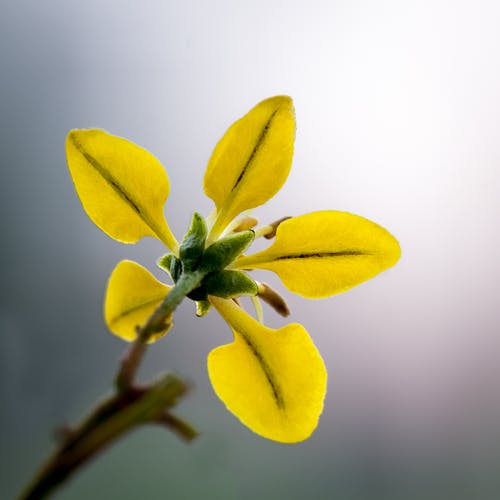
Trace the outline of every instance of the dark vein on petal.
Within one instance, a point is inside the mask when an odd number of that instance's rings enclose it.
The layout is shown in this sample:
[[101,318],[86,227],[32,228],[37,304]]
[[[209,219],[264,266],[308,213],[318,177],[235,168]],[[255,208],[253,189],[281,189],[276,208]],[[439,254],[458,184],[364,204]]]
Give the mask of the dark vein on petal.
[[362,256],[371,255],[371,253],[358,250],[343,250],[345,251],[331,252],[308,253],[298,254],[294,254],[278,256],[272,259],[273,260],[301,259],[316,258],[342,257],[345,256]]
[[75,147],[83,156],[87,161],[115,191],[147,224],[146,218],[138,205],[134,202],[132,198],[114,178],[108,170],[95,158],[87,152],[79,141],[71,134],[71,139]]
[[113,324],[130,314],[140,309],[161,301],[163,300],[168,293],[168,290],[166,293],[154,298],[144,302],[138,304],[125,310],[110,320],[110,323]]
[[278,111],[277,108],[270,116],[264,126],[258,138],[254,147],[232,189],[231,188],[231,192],[235,190],[248,170],[256,155],[259,149],[262,145],[268,133],[273,119]]
[[264,358],[255,345],[246,335],[239,333],[256,358],[263,371],[268,382],[271,388],[276,404],[280,410],[285,410],[285,405],[283,397],[281,390],[274,377],[271,369]]

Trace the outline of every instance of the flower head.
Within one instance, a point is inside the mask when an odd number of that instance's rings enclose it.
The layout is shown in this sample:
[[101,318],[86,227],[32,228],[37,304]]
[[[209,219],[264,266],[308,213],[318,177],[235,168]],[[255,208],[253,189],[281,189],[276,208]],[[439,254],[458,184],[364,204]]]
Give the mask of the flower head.
[[[256,433],[273,440],[290,443],[304,440],[314,431],[322,411],[327,382],[326,368],[307,331],[300,324],[291,324],[276,330],[265,327],[261,322],[259,299],[269,302],[281,313],[288,313],[284,300],[267,286],[251,279],[247,272],[257,268],[274,271],[290,291],[308,298],[326,297],[345,291],[395,264],[401,253],[395,238],[379,225],[351,213],[328,210],[287,218],[275,224],[252,230],[258,221],[243,214],[272,198],[283,185],[290,171],[295,133],[294,111],[291,98],[277,95],[263,101],[230,127],[217,145],[209,161],[204,178],[204,191],[215,203],[215,211],[206,219],[196,213],[180,246],[165,220],[163,208],[169,193],[169,180],[159,161],[148,152],[133,143],[100,130],[73,130],[68,135],[66,146],[68,164],[78,194],[89,217],[109,236],[124,243],[134,243],[148,235],[163,241],[170,251],[158,261],[159,266],[172,277],[174,288],[162,283],[143,267],[131,261],[121,261],[110,276],[105,301],[105,320],[111,331],[125,340],[135,340],[139,326],[148,320],[169,294],[182,288],[196,304],[198,316],[202,316],[213,306],[226,320],[234,334],[233,342],[215,349],[208,355],[208,375],[216,393],[231,412]],[[275,237],[274,242],[262,252],[247,254],[248,246],[258,236]],[[236,300],[241,295],[252,295],[259,320],[253,319]],[[169,321],[158,326],[150,341],[157,340],[171,328],[173,322]]]

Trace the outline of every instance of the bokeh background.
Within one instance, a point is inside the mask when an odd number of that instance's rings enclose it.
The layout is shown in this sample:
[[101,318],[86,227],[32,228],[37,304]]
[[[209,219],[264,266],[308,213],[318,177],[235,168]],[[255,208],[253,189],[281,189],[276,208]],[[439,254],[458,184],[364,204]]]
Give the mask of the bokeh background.
[[[52,447],[52,430],[60,424],[77,420],[108,389],[125,344],[107,332],[102,319],[102,301],[108,275],[121,258],[135,259],[155,272],[154,261],[165,249],[150,238],[130,247],[118,244],[99,231],[84,215],[65,165],[64,142],[68,129],[96,126],[128,138],[152,151],[167,168],[173,186],[165,211],[175,234],[182,236],[193,210],[208,214],[212,207],[200,188],[204,169],[215,143],[231,123],[264,97],[285,93],[294,97],[298,124],[294,165],[286,186],[270,203],[254,212],[264,222],[329,207],[363,215],[389,228],[401,242],[404,257],[395,268],[346,294],[321,301],[307,301],[286,291],[273,276],[266,278],[289,299],[293,321],[304,323],[322,354],[330,374],[325,410],[316,433],[303,444],[288,446],[266,441],[240,425],[215,396],[206,378],[206,353],[230,339],[229,329],[215,313],[198,320],[188,302],[178,309],[175,329],[149,352],[140,376],[145,379],[168,369],[190,380],[194,389],[177,411],[202,432],[189,447],[163,429],[145,428],[111,448],[77,475],[56,497],[62,499],[190,499],[495,500],[500,498],[499,288],[500,132],[500,7],[497,1],[425,0],[244,1],[3,0],[0,5],[1,284],[0,289],[0,498],[14,498]],[[286,323],[266,308],[266,322],[275,328]]]

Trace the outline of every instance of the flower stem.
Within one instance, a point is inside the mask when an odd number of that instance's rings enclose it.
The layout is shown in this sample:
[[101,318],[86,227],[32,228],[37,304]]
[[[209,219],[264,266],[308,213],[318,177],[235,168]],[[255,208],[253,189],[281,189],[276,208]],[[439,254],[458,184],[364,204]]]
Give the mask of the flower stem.
[[172,314],[184,297],[200,284],[205,274],[194,272],[182,275],[176,284],[170,291],[164,300],[144,325],[137,330],[137,338],[122,361],[115,380],[115,385],[118,391],[124,391],[131,386],[135,377],[139,366],[146,351],[148,341],[155,333],[166,329],[171,321]]
[[85,463],[114,441],[138,426],[149,423],[163,425],[187,441],[193,439],[197,433],[191,426],[168,411],[186,391],[186,384],[173,375],[165,375],[156,382],[147,386],[135,386],[136,375],[151,336],[165,328],[171,320],[174,310],[189,293],[200,284],[205,274],[196,271],[182,275],[162,303],[143,326],[137,329],[138,336],[122,362],[115,380],[116,392],[94,408],[89,414],[77,427],[66,432],[58,448],[42,467],[20,497],[21,500],[32,500],[45,498],[55,489],[62,484]]

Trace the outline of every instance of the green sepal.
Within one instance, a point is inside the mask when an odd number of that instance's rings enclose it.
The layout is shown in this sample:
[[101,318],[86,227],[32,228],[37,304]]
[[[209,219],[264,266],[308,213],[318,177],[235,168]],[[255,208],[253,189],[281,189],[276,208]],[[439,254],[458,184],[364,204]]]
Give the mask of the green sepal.
[[159,258],[156,263],[162,270],[168,273],[174,282],[177,282],[182,272],[182,265],[181,261],[172,254],[168,253]]
[[187,271],[194,270],[203,252],[207,235],[207,227],[204,219],[199,213],[194,213],[192,217],[190,226],[179,248],[179,257],[183,264],[185,270]]
[[170,274],[175,283],[177,282],[182,273],[183,268],[182,263],[179,259],[172,255],[172,259],[170,261]]
[[251,244],[255,237],[254,232],[250,230],[246,230],[225,237],[218,240],[206,249],[200,262],[199,269],[206,273],[222,270],[239,256]]
[[175,257],[172,253],[168,253],[159,258],[156,262],[157,266],[171,276],[170,270],[172,262],[172,261]]
[[212,295],[224,298],[235,298],[244,295],[256,295],[258,292],[258,286],[248,275],[241,271],[227,270],[223,270],[223,271],[211,273],[203,279],[202,286],[208,295]]
[[205,316],[209,311],[211,308],[211,304],[207,301],[209,300],[199,300],[201,301],[196,301],[196,316],[199,317]]

